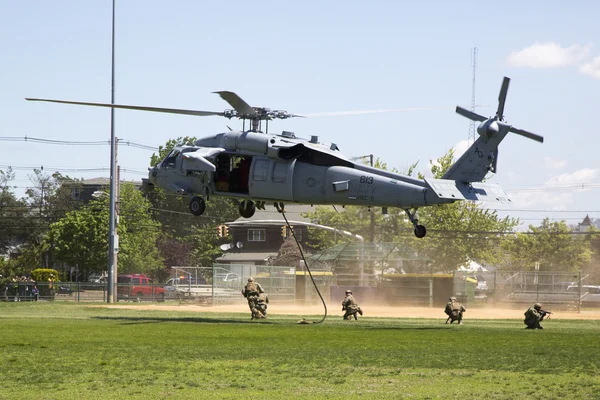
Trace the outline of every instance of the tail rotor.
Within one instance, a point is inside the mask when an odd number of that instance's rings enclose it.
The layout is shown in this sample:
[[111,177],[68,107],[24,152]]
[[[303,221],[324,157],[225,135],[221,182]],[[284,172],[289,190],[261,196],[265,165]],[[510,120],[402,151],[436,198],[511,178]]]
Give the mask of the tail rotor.
[[491,118],[487,118],[464,108],[459,106],[456,107],[456,112],[461,115],[471,120],[479,122],[481,123],[477,129],[477,131],[481,137],[489,138],[500,131],[504,127],[508,127],[508,131],[528,138],[538,142],[543,143],[544,139],[543,137],[534,133],[521,129],[515,128],[505,123],[504,118],[504,109],[508,90],[510,83],[510,78],[504,77],[499,94],[497,111],[495,116]]

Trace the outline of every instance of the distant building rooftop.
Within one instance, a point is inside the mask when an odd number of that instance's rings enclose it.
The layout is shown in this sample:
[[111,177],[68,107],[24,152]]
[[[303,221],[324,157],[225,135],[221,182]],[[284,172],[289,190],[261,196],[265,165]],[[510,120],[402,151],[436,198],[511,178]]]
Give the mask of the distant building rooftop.
[[248,252],[244,253],[226,253],[222,256],[216,259],[216,262],[224,262],[231,263],[244,261],[257,262],[263,262],[268,258],[273,256],[277,256],[278,252]]
[[[96,178],[86,179],[79,182],[83,185],[92,186],[106,186],[110,185],[110,178],[106,177],[98,177]],[[132,183],[137,186],[141,186],[143,182],[139,181],[136,181],[122,180],[119,182],[124,183]]]

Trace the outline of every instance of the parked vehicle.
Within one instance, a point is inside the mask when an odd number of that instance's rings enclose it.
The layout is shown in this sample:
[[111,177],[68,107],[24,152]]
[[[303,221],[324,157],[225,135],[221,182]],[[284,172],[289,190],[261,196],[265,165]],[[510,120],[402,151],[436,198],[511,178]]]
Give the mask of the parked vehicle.
[[207,283],[206,279],[205,279],[201,277],[199,278],[190,278],[192,279],[184,278],[170,278],[165,284],[166,287],[171,286],[189,286],[206,285]]
[[204,278],[191,279],[183,278],[171,278],[165,283],[166,297],[170,299],[176,299],[181,300],[185,298],[194,298],[200,300],[200,298],[205,300],[212,297],[212,285],[207,283]]
[[238,282],[242,279],[241,278],[238,274],[234,273],[223,273],[219,274],[215,274],[215,280],[219,281],[228,282]]
[[158,301],[165,301],[165,289],[153,282],[154,281],[144,274],[131,274],[129,275],[119,275],[117,278],[117,300],[135,300],[139,302],[143,300]]
[[88,276],[88,282],[93,283],[106,283],[108,279],[108,277],[106,273],[100,274],[94,273]]

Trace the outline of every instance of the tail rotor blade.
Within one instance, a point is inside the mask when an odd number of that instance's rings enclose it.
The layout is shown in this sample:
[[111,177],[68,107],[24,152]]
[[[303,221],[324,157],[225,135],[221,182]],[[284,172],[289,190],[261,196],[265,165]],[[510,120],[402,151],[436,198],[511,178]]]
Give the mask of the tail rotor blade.
[[459,106],[457,106],[456,109],[456,113],[457,113],[471,120],[480,122],[486,120],[487,118]]
[[543,136],[538,135],[530,132],[512,127],[511,127],[509,131],[520,135],[536,141],[542,143],[543,143],[544,139]]
[[498,109],[496,114],[499,120],[503,122],[503,115],[505,103],[510,82],[510,78],[506,77],[504,77],[499,95],[498,102]]

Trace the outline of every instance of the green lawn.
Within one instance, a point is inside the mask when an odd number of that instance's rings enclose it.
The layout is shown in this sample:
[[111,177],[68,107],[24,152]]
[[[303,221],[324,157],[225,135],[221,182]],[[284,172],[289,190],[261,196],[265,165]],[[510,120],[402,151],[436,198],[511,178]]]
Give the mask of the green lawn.
[[256,398],[371,399],[387,398],[494,399],[534,398],[600,398],[600,321],[546,321],[544,331],[525,330],[521,320],[467,320],[466,326],[444,325],[444,320],[363,318],[357,322],[343,321],[337,315],[320,325],[298,325],[294,316],[272,316],[266,321],[249,321],[247,313],[233,314],[193,313],[95,308],[84,304],[34,303],[0,303],[1,342],[0,381],[0,398],[15,399],[155,398],[224,399]]

